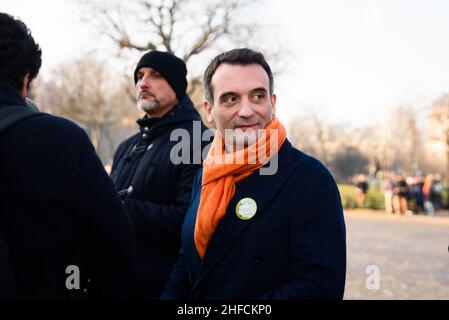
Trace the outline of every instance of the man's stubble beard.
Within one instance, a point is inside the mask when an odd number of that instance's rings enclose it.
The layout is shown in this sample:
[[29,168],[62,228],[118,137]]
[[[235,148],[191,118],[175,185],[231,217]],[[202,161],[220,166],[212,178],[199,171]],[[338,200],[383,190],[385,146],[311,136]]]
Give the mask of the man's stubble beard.
[[225,129],[225,136],[223,137],[225,141],[225,145],[232,146],[232,150],[235,151],[243,149],[248,147],[256,143],[259,137],[260,129],[256,130],[252,130],[244,133],[241,129],[233,130],[235,129]]
[[137,109],[146,113],[153,112],[157,111],[160,107],[161,105],[159,100],[155,98],[151,101],[149,101],[144,99],[137,102]]

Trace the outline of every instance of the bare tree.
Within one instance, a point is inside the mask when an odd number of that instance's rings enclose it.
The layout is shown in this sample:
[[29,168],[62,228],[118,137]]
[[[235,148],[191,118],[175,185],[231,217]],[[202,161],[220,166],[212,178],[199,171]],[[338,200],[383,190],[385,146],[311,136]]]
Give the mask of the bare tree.
[[361,150],[371,159],[372,165],[385,171],[389,172],[396,171],[402,171],[412,175],[425,167],[425,159],[423,149],[424,135],[418,120],[417,110],[409,105],[399,105],[389,109],[383,120],[373,124],[366,128],[365,132],[362,136],[362,141],[360,145]]
[[369,161],[368,157],[357,148],[352,146],[341,146],[334,154],[330,163],[331,167],[334,171],[337,181],[349,182],[354,175],[367,172]]
[[91,53],[70,63],[62,64],[53,71],[51,79],[47,81],[38,81],[36,91],[37,101],[43,110],[66,117],[78,123],[85,128],[93,144],[103,161],[109,161],[115,144],[110,138],[110,131],[118,126],[126,128],[133,124],[138,115],[135,104],[126,92],[126,88],[129,86],[123,77],[112,74],[107,70],[105,62],[99,60]]
[[[342,123],[332,123],[326,120],[326,111],[310,108],[303,115],[296,117],[290,125],[289,136],[291,141],[299,148],[318,158],[333,169],[338,178],[348,179],[348,172],[358,173],[355,171],[369,168],[370,174],[376,174],[380,171],[402,171],[412,174],[435,166],[426,162],[424,147],[426,142],[424,132],[419,122],[419,111],[408,105],[402,105],[391,108],[383,121],[362,127],[357,127]],[[447,136],[445,136],[449,148],[449,95],[444,99],[440,99],[439,106],[446,106],[446,131]],[[441,114],[443,110],[439,110],[439,119],[444,118]],[[369,159],[369,166],[366,166],[364,159]],[[442,138],[441,133],[438,138]],[[435,159],[431,160],[435,164]]]
[[329,131],[330,133],[329,127],[326,123],[325,120],[316,113],[311,113],[310,116],[312,121],[313,131],[315,135],[316,141],[318,144],[318,148],[321,159],[326,163],[328,162],[329,158],[329,152],[327,147],[329,139]]
[[434,126],[434,130],[436,129],[436,133],[432,138],[441,140],[445,143],[446,149],[446,156],[447,164],[446,175],[449,179],[449,93],[444,93],[433,103],[430,109],[430,113],[429,117],[431,122]]
[[310,126],[305,116],[295,116],[290,123],[288,134],[289,139],[293,145],[305,152],[311,155],[317,155],[317,150],[312,137],[310,133]]
[[310,108],[301,116],[297,116],[291,124],[290,132],[289,133],[292,140],[293,144],[317,157],[326,164],[330,159],[332,139],[332,130],[331,126],[321,114],[315,109]]
[[[234,18],[235,13],[248,6],[250,2],[233,0],[217,1],[167,0],[152,1],[148,0],[128,1],[89,1],[81,0],[81,4],[93,14],[95,19],[90,21],[98,27],[101,32],[109,37],[122,49],[133,49],[143,51],[161,49],[171,52],[183,52],[181,56],[187,63],[192,56],[199,54],[208,49],[219,39],[231,35],[234,29],[243,27]],[[139,33],[135,33],[137,28],[141,28]]]
[[[250,46],[265,52],[268,58],[285,63],[289,54],[274,38],[269,41],[270,47],[262,50],[261,45],[267,41],[259,41],[257,35],[265,28],[245,14],[252,8],[256,8],[260,1],[256,0],[141,0],[130,1],[110,0],[78,0],[85,13],[84,18],[86,22],[95,26],[100,35],[107,36],[116,46],[120,55],[127,57],[132,54],[150,50],[160,50],[172,52],[183,59],[189,65],[189,94],[196,96],[201,89],[201,76],[205,65],[204,61],[211,58],[219,52],[235,46]],[[278,59],[282,52],[283,59]],[[137,59],[134,55],[132,61]]]
[[292,142],[300,149],[316,157],[325,163],[331,170],[338,181],[349,181],[352,175],[358,173],[366,173],[369,160],[368,156],[362,149],[364,136],[368,134],[368,130],[361,130],[350,126],[344,123],[331,123],[322,115],[326,113],[315,109],[309,109],[305,116],[299,116],[290,124],[289,137]]
[[421,131],[419,130],[416,116],[416,112],[410,105],[400,105],[391,109],[390,117],[385,125],[391,128],[387,137],[390,141],[391,150],[388,151],[393,154],[393,163],[395,163],[397,167],[402,167],[402,169],[410,174],[414,173],[420,168],[419,157],[421,149]]

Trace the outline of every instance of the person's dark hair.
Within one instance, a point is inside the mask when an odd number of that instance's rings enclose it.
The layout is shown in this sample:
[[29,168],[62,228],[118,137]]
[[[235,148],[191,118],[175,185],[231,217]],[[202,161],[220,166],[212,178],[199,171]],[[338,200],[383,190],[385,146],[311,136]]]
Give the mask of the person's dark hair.
[[214,102],[212,83],[212,78],[217,69],[221,64],[242,65],[258,64],[265,70],[269,78],[270,92],[270,97],[273,93],[274,87],[274,82],[273,75],[271,69],[262,53],[246,48],[242,48],[238,49],[234,49],[220,54],[213,59],[208,66],[205,71],[203,79],[206,100],[213,104]]
[[5,13],[0,13],[0,82],[5,83],[20,91],[22,89],[24,76],[29,73],[29,84],[37,75],[41,66],[42,61],[41,57],[42,55],[41,48],[34,40],[28,27],[21,21]]

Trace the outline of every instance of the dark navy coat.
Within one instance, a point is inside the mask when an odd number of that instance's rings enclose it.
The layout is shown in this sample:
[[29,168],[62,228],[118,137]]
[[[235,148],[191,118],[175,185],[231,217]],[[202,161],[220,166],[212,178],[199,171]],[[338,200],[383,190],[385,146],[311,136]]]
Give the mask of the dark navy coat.
[[[295,149],[286,141],[279,151],[279,167],[276,175],[261,175],[257,171],[244,180],[236,184],[236,193],[230,202],[225,216],[218,226],[206,250],[204,257],[200,259],[194,244],[194,230],[201,190],[201,172],[196,178],[192,195],[192,200],[182,230],[182,249],[162,299],[342,299],[344,291],[346,267],[345,225],[339,192],[333,178],[327,169],[317,160]],[[236,205],[243,198],[252,198],[257,203],[257,213],[252,219],[244,221],[239,219],[236,214]]]
[[[202,141],[203,132],[207,130],[188,96],[184,95],[177,106],[161,118],[143,118],[138,120],[140,132],[123,142],[115,153],[111,176],[118,190],[125,190],[132,186],[133,191],[124,199],[125,206],[135,226],[137,239],[137,259],[132,263],[130,272],[122,278],[123,298],[158,298],[164,288],[177,257],[181,244],[180,236],[182,224],[189,205],[194,177],[201,165],[202,151],[209,141]],[[178,160],[188,160],[178,164],[172,160],[172,153],[181,156]]]
[[[1,186],[0,205],[0,223],[10,251],[11,260],[20,297],[28,299],[64,299],[74,296],[74,292],[66,289],[66,268],[70,265],[77,265],[80,269],[81,282],[91,279],[92,291],[103,290],[100,279],[105,272],[113,273],[125,270],[134,252],[134,236],[129,219],[112,183],[85,132],[79,126],[65,119],[49,115],[43,115],[23,120],[0,134],[0,182]],[[0,83],[0,108],[11,105],[27,106],[17,90]]]

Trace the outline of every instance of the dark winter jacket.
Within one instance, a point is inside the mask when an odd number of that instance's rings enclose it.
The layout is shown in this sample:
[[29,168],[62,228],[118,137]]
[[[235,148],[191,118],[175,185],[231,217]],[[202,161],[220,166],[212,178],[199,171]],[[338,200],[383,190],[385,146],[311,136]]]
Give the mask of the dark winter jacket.
[[[191,202],[182,230],[182,250],[162,298],[179,300],[200,299],[208,300],[273,299],[343,299],[346,270],[346,251],[345,226],[340,196],[335,181],[327,169],[317,160],[295,149],[286,141],[279,151],[279,167],[275,175],[262,175],[257,171],[236,184],[235,194],[228,205],[226,214],[217,227],[202,259],[198,254],[194,241],[194,231],[198,209],[201,198],[201,170],[194,182]],[[237,217],[238,203],[247,197],[255,201],[255,216],[248,220],[242,220]]]
[[[91,279],[92,290],[100,284],[96,281],[103,272],[120,271],[125,269],[134,252],[134,237],[129,220],[112,182],[105,171],[96,153],[85,132],[75,124],[65,119],[49,115],[44,115],[26,119],[16,124],[0,134],[0,182],[2,189],[0,199],[0,221],[9,249],[19,294],[22,298],[37,299],[47,298],[56,299],[63,299],[76,294],[66,288],[66,280],[69,275],[65,272],[69,265],[77,265],[80,269],[81,283]],[[27,108],[25,101],[18,92],[10,87],[0,84],[0,108],[10,105],[19,105]]]
[[[137,121],[139,125],[140,132],[123,142],[115,153],[111,176],[117,187],[118,191],[125,191],[132,186],[132,192],[124,199],[125,206],[135,226],[138,246],[136,261],[132,264],[132,269],[123,282],[125,287],[123,291],[125,297],[137,298],[142,297],[157,298],[165,285],[180,248],[180,231],[189,203],[194,175],[201,166],[202,159],[201,152],[210,140],[202,141],[202,135],[207,129],[203,124],[189,97],[185,95],[177,106],[161,118],[151,118],[145,117]],[[185,163],[177,164],[181,159]]]

